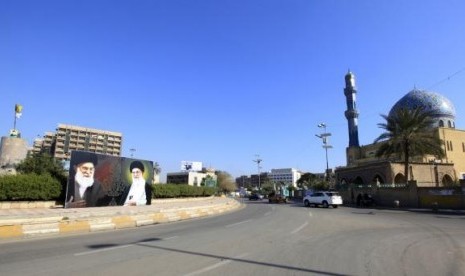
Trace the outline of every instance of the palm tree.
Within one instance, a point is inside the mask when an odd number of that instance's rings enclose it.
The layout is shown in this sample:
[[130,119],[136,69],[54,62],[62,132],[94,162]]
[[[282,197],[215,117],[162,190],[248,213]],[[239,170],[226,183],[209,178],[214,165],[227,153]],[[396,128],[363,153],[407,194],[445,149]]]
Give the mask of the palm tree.
[[444,156],[444,149],[440,146],[444,143],[432,132],[435,122],[431,112],[427,111],[420,107],[413,109],[398,109],[389,116],[385,115],[380,115],[387,121],[384,123],[379,123],[378,126],[386,131],[375,139],[375,143],[382,141],[384,142],[378,149],[376,153],[376,157],[389,157],[393,155],[398,155],[399,159],[404,158],[404,172],[405,180],[408,181],[409,177],[409,166],[410,158],[414,156],[422,156],[427,154],[431,154],[440,158]]
[[160,174],[161,170],[161,168],[158,162],[155,162],[153,165],[153,170],[155,175],[156,175]]

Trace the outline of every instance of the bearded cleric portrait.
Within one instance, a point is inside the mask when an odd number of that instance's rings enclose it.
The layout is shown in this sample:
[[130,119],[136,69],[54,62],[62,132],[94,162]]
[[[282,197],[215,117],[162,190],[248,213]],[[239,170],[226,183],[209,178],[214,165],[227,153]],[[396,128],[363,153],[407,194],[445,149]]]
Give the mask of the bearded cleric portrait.
[[150,205],[151,201],[152,193],[151,186],[145,179],[144,175],[150,175],[146,173],[148,168],[145,167],[143,162],[136,160],[137,161],[132,161],[129,167],[129,171],[131,175],[131,184],[127,188],[124,194],[123,198],[125,198],[124,206],[129,206]]
[[98,156],[91,152],[77,151],[73,151],[71,155],[70,167],[65,204],[65,208],[91,207],[102,206],[108,206],[111,199],[106,193],[101,183],[94,178],[96,169],[98,162]]

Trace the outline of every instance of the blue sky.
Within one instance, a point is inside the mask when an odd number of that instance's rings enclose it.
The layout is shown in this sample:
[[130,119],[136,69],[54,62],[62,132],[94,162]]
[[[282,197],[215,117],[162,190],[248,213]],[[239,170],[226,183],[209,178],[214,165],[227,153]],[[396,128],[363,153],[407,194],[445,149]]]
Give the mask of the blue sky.
[[129,156],[131,148],[137,149],[133,156],[158,162],[162,169],[162,178],[168,172],[179,171],[181,160],[200,161],[206,166],[229,172],[234,176],[256,174],[256,153],[263,159],[261,171],[293,167],[304,171],[321,172],[325,169],[325,154],[319,139],[314,136],[322,131],[316,126],[323,121],[331,134],[329,156],[329,167],[345,166],[345,149],[348,145],[347,122],[345,118],[344,77],[349,68],[356,75],[360,144],[370,144],[381,132],[377,125],[398,99],[415,87],[443,94],[454,103],[457,111],[456,127],[465,130],[465,91],[465,2],[460,0],[365,1],[311,0],[135,0],[56,0],[0,0],[0,131],[5,137],[13,126],[14,104],[24,105],[23,115],[16,125],[31,145],[36,136],[54,130],[59,123],[123,132],[123,156]]

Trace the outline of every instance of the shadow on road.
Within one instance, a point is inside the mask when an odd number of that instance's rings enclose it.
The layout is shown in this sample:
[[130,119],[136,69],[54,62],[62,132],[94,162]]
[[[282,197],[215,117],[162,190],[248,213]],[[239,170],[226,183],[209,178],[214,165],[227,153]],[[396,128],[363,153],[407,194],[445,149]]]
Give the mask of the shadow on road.
[[[134,243],[130,243],[130,245],[135,245],[144,247],[173,252],[192,255],[210,258],[216,259],[220,261],[233,261],[235,262],[251,264],[269,267],[279,268],[294,271],[319,274],[324,275],[328,275],[341,276],[347,274],[342,274],[323,271],[304,268],[286,265],[273,263],[262,262],[251,260],[244,258],[238,258],[212,254],[198,252],[179,249],[160,246],[145,243],[163,240],[158,238],[151,238],[149,239],[144,239],[140,241]],[[95,244],[87,247],[94,249],[98,249],[112,247],[122,246],[123,245],[111,244]]]

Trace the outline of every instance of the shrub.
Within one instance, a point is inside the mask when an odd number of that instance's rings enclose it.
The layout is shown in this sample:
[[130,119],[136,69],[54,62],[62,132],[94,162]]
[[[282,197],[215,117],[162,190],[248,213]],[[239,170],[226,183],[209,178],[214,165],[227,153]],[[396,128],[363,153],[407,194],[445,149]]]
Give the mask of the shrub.
[[59,181],[48,174],[39,175],[32,173],[30,174],[12,175],[8,175],[0,177],[0,200],[55,200],[60,196],[62,185]]
[[216,188],[208,187],[204,187],[192,186],[185,184],[166,184],[162,185],[152,185],[153,194],[153,198],[165,198],[188,197],[204,197],[214,195],[216,192]]

